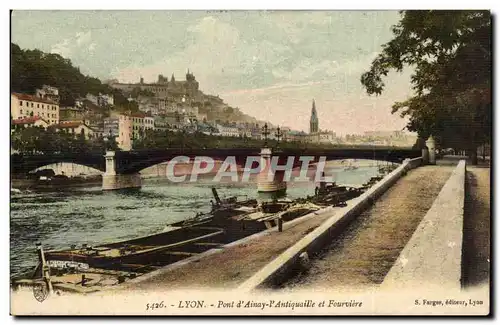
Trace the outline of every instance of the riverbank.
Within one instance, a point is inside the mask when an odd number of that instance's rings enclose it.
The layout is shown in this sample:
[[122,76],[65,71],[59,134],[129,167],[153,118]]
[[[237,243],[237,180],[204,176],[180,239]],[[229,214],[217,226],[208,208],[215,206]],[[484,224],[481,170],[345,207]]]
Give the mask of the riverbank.
[[[342,233],[332,244],[327,251],[331,251],[333,255],[325,257],[316,262],[321,270],[318,277],[306,286],[317,287],[348,285],[359,285],[371,283],[380,283],[424,214],[429,208],[440,189],[450,174],[452,167],[436,166],[425,166],[410,172],[390,189],[374,206],[365,212]],[[331,210],[320,214],[307,217],[302,221],[287,228],[282,232],[272,232],[224,249],[187,264],[179,265],[174,268],[165,268],[162,272],[136,283],[126,285],[121,289],[128,290],[151,291],[157,290],[200,289],[236,288],[252,276],[259,270],[320,225],[331,216]],[[294,279],[284,287],[304,286],[304,282]],[[412,217],[408,215],[408,211],[413,211]]]
[[181,289],[235,288],[249,278],[256,272],[307,234],[316,228],[330,216],[330,211],[318,214],[314,213],[283,225],[283,232],[279,232],[275,229],[257,235],[237,243],[230,244],[221,251],[206,255],[200,259],[187,264],[183,264],[176,267],[167,267],[164,271],[153,276],[149,276],[141,282],[124,285],[118,290],[142,290],[147,291]]
[[102,177],[99,175],[97,176],[88,177],[84,178],[80,177],[76,178],[71,178],[55,180],[43,181],[35,179],[27,179],[11,178],[11,189],[26,190],[38,190],[51,189],[68,188],[79,187],[98,186],[102,186]]

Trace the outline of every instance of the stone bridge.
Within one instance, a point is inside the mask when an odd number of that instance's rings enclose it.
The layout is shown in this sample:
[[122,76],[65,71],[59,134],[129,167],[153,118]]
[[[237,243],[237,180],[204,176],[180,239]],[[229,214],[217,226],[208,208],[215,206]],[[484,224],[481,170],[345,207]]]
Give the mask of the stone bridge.
[[[235,157],[237,163],[244,165],[248,156],[261,156],[261,148],[247,148],[225,149],[215,148],[213,149],[178,149],[156,150],[124,151],[108,152],[106,156],[101,153],[81,154],[68,153],[48,155],[23,155],[17,154],[11,155],[11,174],[24,174],[41,167],[52,164],[64,162],[88,166],[104,172],[104,176],[122,176],[132,179],[137,183],[140,178],[138,173],[145,168],[164,162],[169,161],[178,156],[185,156],[191,158],[198,156],[204,156],[222,160],[229,156]],[[421,151],[404,148],[374,148],[349,148],[315,149],[316,148],[274,150],[271,156],[279,156],[281,161],[285,161],[289,157],[295,157],[294,166],[300,165],[299,156],[311,156],[316,158],[324,157],[328,160],[355,159],[365,159],[380,160],[399,163],[408,158],[413,158],[421,156]],[[127,180],[122,185],[116,184],[117,188],[130,187],[138,187],[137,184],[130,186],[126,185]]]

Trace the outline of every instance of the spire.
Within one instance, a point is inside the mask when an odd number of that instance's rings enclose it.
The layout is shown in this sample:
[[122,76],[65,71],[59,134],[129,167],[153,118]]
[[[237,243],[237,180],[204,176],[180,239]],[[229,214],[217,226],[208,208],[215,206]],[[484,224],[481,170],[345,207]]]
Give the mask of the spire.
[[312,105],[311,116],[311,122],[315,121],[317,122],[318,120],[316,108],[315,104],[315,100],[313,99]]
[[319,123],[316,108],[315,104],[315,100],[313,98],[312,106],[310,122],[310,133],[317,133],[319,129]]
[[189,69],[187,70],[186,79],[188,81],[194,81],[195,79],[195,78],[191,71]]
[[175,81],[175,79],[174,74],[172,74],[171,81],[173,84]]

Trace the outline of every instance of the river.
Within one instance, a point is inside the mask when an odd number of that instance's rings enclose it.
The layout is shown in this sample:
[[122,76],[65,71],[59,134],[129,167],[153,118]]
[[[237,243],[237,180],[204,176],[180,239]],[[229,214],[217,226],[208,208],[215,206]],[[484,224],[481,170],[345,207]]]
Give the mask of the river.
[[[198,212],[209,212],[212,196],[211,187],[216,187],[221,197],[236,196],[243,198],[261,198],[257,192],[255,182],[245,183],[213,183],[210,178],[203,178],[195,183],[171,183],[165,178],[144,178],[142,189],[131,191],[102,191],[100,186],[94,186],[47,190],[42,192],[30,191],[12,194],[11,198],[10,233],[10,251],[11,279],[30,272],[37,265],[36,243],[41,242],[46,250],[69,248],[71,244],[79,246],[85,243],[91,245],[129,239],[161,231],[169,224],[193,216]],[[344,170],[342,166],[326,164],[325,175],[333,175],[338,184],[360,185],[379,173],[374,162],[368,164],[361,164],[358,169]],[[311,182],[294,183],[288,183],[287,197],[291,199],[314,194],[315,183]]]

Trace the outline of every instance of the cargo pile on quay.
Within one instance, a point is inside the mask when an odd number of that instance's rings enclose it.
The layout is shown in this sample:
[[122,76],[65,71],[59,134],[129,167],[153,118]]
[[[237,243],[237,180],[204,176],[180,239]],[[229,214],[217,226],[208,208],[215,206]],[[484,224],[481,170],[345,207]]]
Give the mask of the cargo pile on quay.
[[38,246],[39,263],[32,275],[25,276],[12,282],[13,289],[43,284],[52,290],[85,293],[99,291],[123,283],[164,267],[215,248],[221,248],[228,244],[249,236],[277,226],[280,232],[284,228],[282,224],[329,206],[344,206],[348,200],[357,197],[383,177],[378,176],[371,179],[361,187],[347,186],[339,186],[334,183],[322,183],[315,189],[315,195],[294,200],[280,199],[259,203],[255,200],[238,201],[237,197],[221,199],[215,188],[211,189],[215,200],[211,200],[212,210],[208,213],[198,213],[195,217],[168,225],[162,232],[143,237],[125,241],[100,245],[92,247],[86,245],[58,251],[44,251],[42,245]]

